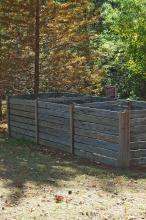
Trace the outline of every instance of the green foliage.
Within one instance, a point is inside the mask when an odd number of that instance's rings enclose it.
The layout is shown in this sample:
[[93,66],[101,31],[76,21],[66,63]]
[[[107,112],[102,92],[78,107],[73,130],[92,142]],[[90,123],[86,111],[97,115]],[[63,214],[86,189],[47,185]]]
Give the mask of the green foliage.
[[144,91],[146,87],[146,23],[146,0],[109,0],[105,3],[104,3],[101,9],[101,14],[103,21],[103,32],[102,32],[99,40],[100,44],[99,50],[102,58],[100,65],[104,68],[106,73],[107,79],[106,83],[117,84],[121,97],[136,96],[144,97]]

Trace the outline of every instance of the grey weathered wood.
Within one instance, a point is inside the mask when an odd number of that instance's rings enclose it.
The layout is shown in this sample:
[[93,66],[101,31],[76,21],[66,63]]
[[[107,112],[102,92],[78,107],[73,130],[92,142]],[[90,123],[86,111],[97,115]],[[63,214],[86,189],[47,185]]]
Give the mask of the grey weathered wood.
[[10,126],[14,126],[15,127],[24,129],[32,131],[35,131],[35,126],[33,125],[27,124],[21,123],[23,122],[18,122],[11,120],[10,121]]
[[111,126],[118,128],[118,120],[114,119],[97,116],[94,115],[80,114],[76,112],[75,112],[74,116],[75,120],[83,121],[88,122],[99,124],[104,125],[110,126],[113,127]]
[[10,104],[15,104],[22,105],[20,104],[25,105],[23,104],[30,106],[34,106],[34,102],[36,101],[32,100],[22,99],[15,98],[11,98],[10,100]]
[[75,134],[78,135],[82,136],[89,137],[104,141],[107,141],[111,143],[119,143],[119,137],[115,135],[104,133],[99,132],[91,130],[83,129],[85,128],[81,129],[77,128],[75,130]]
[[129,167],[130,163],[129,158],[130,136],[130,121],[129,123],[130,118],[129,111],[124,111],[126,112],[120,112],[119,115],[119,142],[120,146],[119,153],[119,166],[123,168]]
[[69,146],[63,145],[65,144],[57,143],[56,143],[52,141],[47,140],[40,138],[39,141],[40,144],[46,146],[52,147],[56,149],[57,149],[70,153],[70,149]]
[[57,136],[63,136],[61,137],[67,136],[69,139],[70,134],[70,130],[65,131],[57,128],[52,128],[44,127],[39,124],[39,132],[41,132],[47,134],[51,134]]
[[117,119],[118,121],[118,112],[114,111],[106,110],[102,110],[101,112],[101,109],[92,108],[88,107],[83,107],[76,105],[75,108],[75,115],[78,114],[93,115],[99,117],[97,116],[101,117]]
[[81,143],[75,142],[75,149],[78,149],[84,151],[89,152],[94,154],[95,153],[98,155],[110,157],[117,159],[118,159],[118,152],[116,151],[110,150],[112,149],[107,149],[106,146],[105,146],[98,144],[99,145],[95,147],[95,146],[90,145]]
[[130,124],[131,128],[133,127],[137,127],[142,125],[146,125],[146,117],[141,117],[143,118],[135,118],[130,120]]
[[93,153],[83,151],[76,149],[75,150],[75,155],[77,155],[83,158],[86,158],[92,161],[96,162],[100,162],[108,165],[117,166],[117,160],[113,158],[102,156],[104,155],[91,154]]
[[11,109],[10,114],[11,115],[21,116],[24,117],[34,119],[35,118],[35,114],[31,112],[26,112],[24,108],[24,111],[19,110],[15,110]]
[[117,129],[117,125],[116,127],[111,125],[110,126],[101,124],[99,124],[101,123],[97,124],[93,122],[90,123],[90,122],[81,121],[75,120],[75,131],[76,129],[76,128],[90,130],[97,132],[99,132],[107,134],[116,135],[118,136],[119,132],[118,127]]
[[137,141],[135,142],[131,142],[130,145],[130,150],[144,149],[146,149],[146,141]]
[[131,135],[131,140],[132,142],[139,141],[146,141],[146,132],[145,132],[141,130],[141,133],[136,134],[136,133]]
[[139,149],[137,150],[131,150],[130,153],[131,158],[141,158],[146,157],[146,149]]
[[8,136],[11,137],[11,132],[10,119],[10,98],[8,95],[7,100],[7,122],[8,132]]
[[36,144],[39,144],[39,126],[38,113],[38,99],[36,99],[35,102],[35,130],[36,140]]
[[48,122],[48,124],[51,123],[53,123],[57,125],[58,124],[66,126],[69,128],[70,124],[69,126],[69,119],[64,118],[60,117],[53,116],[49,115],[49,118],[47,115],[47,117],[44,115],[38,115],[39,119],[39,123],[41,123],[42,120],[42,124],[44,122]]
[[15,104],[10,104],[10,108],[14,110],[20,110],[28,112],[33,112],[34,114],[35,110],[34,106],[31,105],[30,107],[28,104],[28,106],[24,104],[19,104],[21,105]]
[[39,100],[38,103],[38,107],[40,108],[54,110],[54,109],[61,110],[65,110],[63,111],[68,110],[68,106],[63,104],[53,103],[49,102],[48,100],[46,101]]
[[146,110],[135,110],[131,111],[131,118],[130,116],[131,119],[140,118],[146,118]]
[[11,127],[11,133],[12,131],[18,133],[19,134],[23,134],[25,137],[25,135],[28,136],[35,137],[35,132],[33,131],[20,128],[19,128],[12,126]]
[[72,104],[68,107],[70,107],[70,141],[71,139],[70,143],[70,147],[71,147],[70,151],[73,155],[74,153],[74,104]]
[[39,125],[40,127],[44,127],[44,129],[48,128],[52,129],[61,130],[63,132],[69,132],[70,127],[69,126],[69,122],[64,124],[50,122],[48,121],[43,121],[39,120]]
[[16,131],[12,131],[11,133],[11,137],[18,138],[22,138],[27,140],[31,140],[31,141],[35,142],[35,137],[32,137],[25,134],[26,135],[22,134],[18,133],[20,132],[17,133]]
[[51,135],[53,134],[48,134],[40,132],[39,133],[39,138],[42,139],[54,142],[55,143],[59,143],[63,145],[63,144],[68,146],[70,149],[70,136],[65,136],[67,135],[63,136],[64,137],[57,135],[59,136]]
[[35,120],[33,119],[23,117],[19,116],[11,115],[10,113],[10,120],[16,122],[21,122],[22,124],[35,125]]
[[[92,146],[97,147],[101,147],[102,149],[102,147],[110,150],[117,151],[118,153],[119,149],[119,144],[110,143],[105,141],[103,141],[96,139],[82,136],[76,135],[75,135],[74,139],[75,143],[81,143]],[[76,145],[73,146],[76,148]]]
[[42,114],[45,118],[48,118],[50,116],[60,117],[65,118],[69,118],[69,107],[67,111],[63,111],[57,110],[56,109],[52,110],[46,109],[48,110],[44,109],[40,109],[39,107],[38,112],[38,113],[40,116],[41,118]]

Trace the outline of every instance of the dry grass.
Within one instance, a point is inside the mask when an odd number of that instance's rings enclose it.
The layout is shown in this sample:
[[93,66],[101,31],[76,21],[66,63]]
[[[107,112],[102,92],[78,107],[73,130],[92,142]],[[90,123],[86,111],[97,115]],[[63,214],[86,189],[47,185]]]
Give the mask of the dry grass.
[[88,161],[81,161],[66,154],[58,153],[54,151],[45,149],[43,151],[32,143],[21,140],[9,139],[9,140],[5,137],[1,136],[0,141],[0,220],[75,220],[82,219],[80,220],[92,219],[96,220],[101,219],[119,219],[124,220],[129,219],[146,219],[146,176],[145,169],[140,171],[128,170],[130,171],[122,171],[93,164]]

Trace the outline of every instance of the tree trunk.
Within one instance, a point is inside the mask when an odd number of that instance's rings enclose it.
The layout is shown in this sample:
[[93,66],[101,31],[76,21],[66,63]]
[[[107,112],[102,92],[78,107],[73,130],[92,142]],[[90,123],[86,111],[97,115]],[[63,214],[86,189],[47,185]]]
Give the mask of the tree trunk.
[[39,90],[39,63],[40,47],[40,35],[39,37],[40,33],[40,0],[36,0],[36,9],[35,24],[35,66],[34,81],[34,93],[37,97]]
[[0,97],[0,121],[2,121],[2,101]]

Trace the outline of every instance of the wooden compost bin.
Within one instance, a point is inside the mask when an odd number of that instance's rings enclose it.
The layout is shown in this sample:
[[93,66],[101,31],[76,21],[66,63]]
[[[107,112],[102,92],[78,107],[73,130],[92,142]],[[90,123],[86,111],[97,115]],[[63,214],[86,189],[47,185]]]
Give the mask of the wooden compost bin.
[[119,100],[117,101],[111,101],[111,99],[92,96],[81,96],[76,94],[60,93],[62,94],[51,93],[47,94],[41,94],[36,101],[33,96],[13,97],[9,97],[8,102],[9,135],[16,138],[25,138],[46,146],[50,146],[94,161],[120,167],[128,167],[131,165],[142,165],[146,164],[146,102],[131,102]]
[[81,103],[110,100],[109,98],[90,96],[86,96],[77,94],[69,93],[50,93],[46,94],[40,94],[38,99],[36,101],[34,95],[18,96],[8,98],[8,107],[9,131],[9,135],[16,138],[23,138],[34,141],[39,144],[46,145],[53,147],[72,153],[73,151],[73,108],[72,103]]

